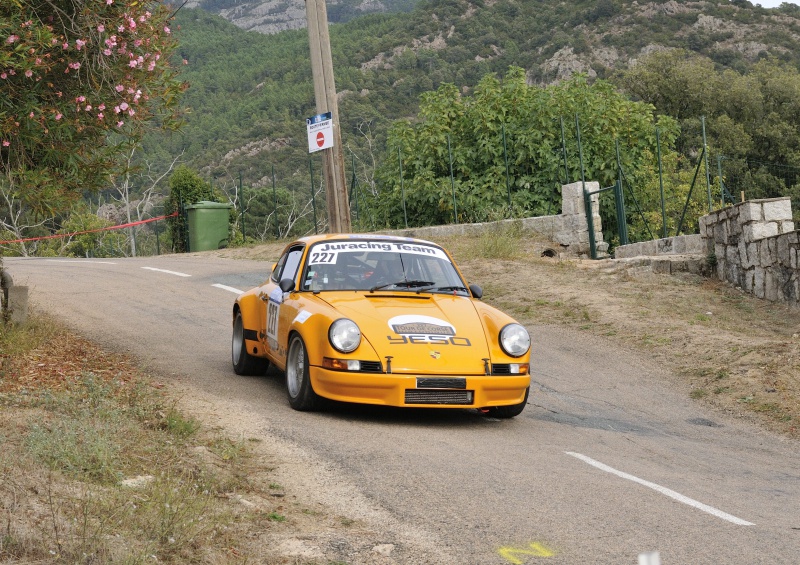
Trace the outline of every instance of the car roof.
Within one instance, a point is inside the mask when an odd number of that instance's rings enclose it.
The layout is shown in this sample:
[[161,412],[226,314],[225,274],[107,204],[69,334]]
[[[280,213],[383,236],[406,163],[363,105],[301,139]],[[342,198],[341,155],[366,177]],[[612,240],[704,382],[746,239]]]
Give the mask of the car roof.
[[442,247],[437,244],[429,241],[415,238],[382,234],[358,233],[336,233],[332,234],[317,234],[300,238],[294,243],[303,243],[309,245],[323,241],[328,241],[335,240],[339,241],[346,240],[371,240],[394,241],[408,243],[416,243],[438,247]]

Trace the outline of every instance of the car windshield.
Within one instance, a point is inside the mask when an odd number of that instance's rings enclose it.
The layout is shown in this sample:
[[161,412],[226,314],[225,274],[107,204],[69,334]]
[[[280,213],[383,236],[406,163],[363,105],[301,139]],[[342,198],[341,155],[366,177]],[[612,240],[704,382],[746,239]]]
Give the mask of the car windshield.
[[354,239],[342,241],[326,241],[315,244],[308,251],[301,289],[315,292],[328,291],[355,290],[376,292],[384,290],[418,292],[440,292],[452,294],[467,295],[469,290],[446,254],[440,247],[409,240],[369,239]]

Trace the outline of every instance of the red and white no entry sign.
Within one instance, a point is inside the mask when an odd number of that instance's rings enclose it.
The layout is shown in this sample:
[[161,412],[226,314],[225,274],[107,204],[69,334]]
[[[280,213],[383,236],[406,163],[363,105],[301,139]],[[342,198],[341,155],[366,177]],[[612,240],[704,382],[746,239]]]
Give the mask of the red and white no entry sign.
[[320,150],[329,148],[333,146],[333,125],[331,112],[322,114],[306,119],[307,123],[309,152],[312,153]]

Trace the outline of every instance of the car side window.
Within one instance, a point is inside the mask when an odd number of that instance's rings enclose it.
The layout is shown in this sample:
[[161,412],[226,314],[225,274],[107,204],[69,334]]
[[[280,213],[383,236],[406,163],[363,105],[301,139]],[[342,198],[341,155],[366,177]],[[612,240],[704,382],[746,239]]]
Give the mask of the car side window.
[[302,256],[304,248],[303,246],[298,246],[290,249],[281,256],[274,269],[270,278],[273,282],[277,283],[286,278],[290,278],[294,280],[296,276]]
[[288,278],[295,280],[298,271],[304,248],[302,247],[296,247],[289,250],[283,270],[280,276],[280,280]]
[[280,279],[279,280],[279,276],[283,269],[285,263],[289,254],[289,252],[283,254],[275,265],[272,271],[270,278],[272,282],[278,283]]

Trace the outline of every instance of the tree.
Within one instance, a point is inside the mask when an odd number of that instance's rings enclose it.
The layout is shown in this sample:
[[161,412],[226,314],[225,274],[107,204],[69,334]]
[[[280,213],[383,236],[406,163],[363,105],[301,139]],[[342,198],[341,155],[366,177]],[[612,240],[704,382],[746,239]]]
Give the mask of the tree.
[[200,177],[197,172],[181,164],[176,168],[169,180],[170,192],[165,205],[165,214],[170,215],[177,211],[178,215],[168,218],[168,225],[174,252],[186,252],[188,248],[188,226],[184,217],[185,206],[199,202],[203,196],[211,194],[212,190],[210,185]]
[[[142,221],[146,213],[153,208],[155,204],[163,200],[163,195],[157,191],[161,183],[172,171],[184,152],[182,152],[168,163],[165,170],[156,171],[151,163],[147,162],[138,167],[134,164],[134,157],[138,146],[133,144],[129,148],[124,162],[125,166],[123,173],[111,180],[114,190],[118,194],[112,198],[122,205],[128,225],[134,221]],[[137,253],[136,246],[136,227],[132,226],[128,228],[129,235],[128,240],[130,255],[135,257]],[[139,181],[140,197],[134,201],[132,191],[134,177]]]
[[[590,85],[585,77],[579,76],[555,86],[544,88],[528,86],[523,69],[512,67],[502,81],[491,73],[482,79],[471,97],[462,96],[454,85],[446,84],[422,96],[419,118],[415,122],[399,121],[393,125],[388,138],[389,153],[378,175],[382,189],[371,202],[389,226],[416,225],[442,224],[454,221],[465,222],[486,221],[519,214],[556,214],[560,206],[560,185],[565,181],[560,117],[566,122],[565,140],[570,180],[581,179],[574,117],[579,114],[584,175],[608,187],[618,179],[615,146],[618,141],[623,169],[633,176],[635,171],[653,171],[656,123],[653,106],[630,101],[615,90],[609,82],[599,80]],[[658,121],[663,151],[670,152],[678,130],[675,121],[661,116]],[[604,225],[613,215],[613,208],[604,211]],[[453,176],[451,181],[450,172],[451,154]]]
[[104,186],[130,140],[140,138],[148,123],[155,122],[164,127],[176,126],[178,95],[183,87],[170,63],[170,56],[176,45],[169,28],[170,14],[168,7],[161,3],[131,0],[4,0],[0,5],[0,135],[0,189],[40,216],[62,210],[86,191]]

